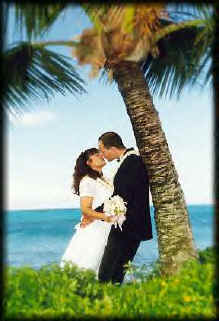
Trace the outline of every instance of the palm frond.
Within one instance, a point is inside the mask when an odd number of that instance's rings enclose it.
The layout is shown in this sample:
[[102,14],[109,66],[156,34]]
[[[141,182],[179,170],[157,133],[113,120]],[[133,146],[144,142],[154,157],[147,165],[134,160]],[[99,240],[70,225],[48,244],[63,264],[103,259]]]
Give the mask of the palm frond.
[[[197,28],[192,28],[179,30],[160,40],[158,44],[160,55],[156,58],[149,56],[147,61],[143,64],[142,68],[152,93],[161,96],[165,95],[171,97],[174,93],[179,98],[183,88],[187,85],[191,85],[198,84],[197,80],[202,78],[198,78],[205,67],[206,70],[206,63],[203,64],[207,52],[203,51],[198,56],[194,54],[194,43],[201,31],[202,33],[204,27]],[[202,40],[199,43],[204,47]],[[206,79],[200,84],[204,85]],[[206,74],[210,75],[209,69]]]
[[85,83],[80,77],[72,65],[71,59],[44,48],[32,45],[26,42],[22,42],[3,53],[2,61],[2,75],[4,80],[3,97],[3,109],[11,111],[22,112],[23,109],[28,108],[28,104],[32,102],[33,99],[45,99],[49,100],[53,96],[56,91],[64,95],[68,92],[74,94],[78,94],[86,92],[83,86]]
[[17,26],[20,28],[20,32],[25,25],[27,35],[29,40],[33,37],[42,36],[49,29],[60,15],[70,4],[65,2],[47,4],[35,3],[34,4],[26,2],[21,2],[15,1],[15,14]]
[[[202,3],[191,4],[178,2],[170,5],[172,7],[168,11],[170,18],[175,9],[180,15],[181,21],[198,19],[202,19],[202,24],[192,27],[176,31],[168,35],[159,41],[158,46],[160,50],[160,56],[156,59],[149,57],[148,61],[144,63],[143,70],[153,93],[162,96],[163,94],[171,96],[175,94],[179,97],[184,86],[189,85],[193,86],[198,84],[202,86],[207,84],[211,80],[212,72],[212,65],[211,61],[212,49],[215,39],[215,22],[213,6]],[[170,25],[174,22],[180,23],[177,18],[172,16],[173,21],[161,21],[164,26]]]
[[192,45],[191,60],[196,68],[197,69],[193,69],[193,74],[191,80],[191,85],[194,85],[197,81],[198,78],[202,79],[202,84],[207,84],[211,80],[212,72],[212,48],[215,41],[216,22],[215,21],[215,9],[213,4],[201,3],[195,3],[191,4],[178,2],[178,3],[171,4],[171,9],[169,10],[169,14],[173,20],[181,19],[181,21],[186,20],[202,19],[203,23],[203,28],[197,28],[197,34]]

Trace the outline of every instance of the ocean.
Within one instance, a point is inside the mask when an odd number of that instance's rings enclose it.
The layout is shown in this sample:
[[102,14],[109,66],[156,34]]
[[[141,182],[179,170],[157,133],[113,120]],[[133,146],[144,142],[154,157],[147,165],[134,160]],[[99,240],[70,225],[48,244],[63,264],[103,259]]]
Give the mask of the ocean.
[[[44,265],[52,263],[59,263],[67,245],[75,231],[74,226],[79,222],[81,213],[79,209],[47,209],[43,210],[14,210],[5,212],[4,245],[5,250],[4,261],[6,265],[18,267],[27,265],[32,267],[38,269]],[[214,207],[211,205],[190,205],[188,208],[192,230],[196,246],[199,250],[214,245]],[[142,242],[135,256],[133,263],[139,266],[150,266],[158,257],[158,252],[157,239],[153,214],[153,209],[151,207],[153,231],[154,236],[152,240]]]

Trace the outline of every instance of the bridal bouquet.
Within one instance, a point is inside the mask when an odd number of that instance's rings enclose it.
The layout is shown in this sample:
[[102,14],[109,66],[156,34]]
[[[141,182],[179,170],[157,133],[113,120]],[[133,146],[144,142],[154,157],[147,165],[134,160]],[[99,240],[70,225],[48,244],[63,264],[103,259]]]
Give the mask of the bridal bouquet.
[[116,195],[115,195],[104,202],[104,209],[103,209],[106,214],[115,216],[115,220],[114,224],[116,228],[117,227],[117,223],[121,230],[122,230],[122,225],[126,219],[126,215],[125,217],[126,211],[126,205],[127,203],[123,201],[123,200],[120,196]]

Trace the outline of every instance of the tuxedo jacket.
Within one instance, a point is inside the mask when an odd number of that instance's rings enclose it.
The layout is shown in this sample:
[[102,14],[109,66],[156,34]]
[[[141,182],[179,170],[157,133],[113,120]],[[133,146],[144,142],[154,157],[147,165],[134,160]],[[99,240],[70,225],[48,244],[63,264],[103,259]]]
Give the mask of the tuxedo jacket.
[[150,212],[149,199],[149,184],[147,171],[142,159],[139,155],[131,154],[124,159],[116,174],[114,178],[114,191],[113,196],[118,195],[122,197],[125,202],[127,202],[126,206],[127,208],[126,215],[126,219],[122,226],[122,232],[118,226],[115,228],[113,224],[110,234],[111,233],[118,237],[141,240],[148,240],[152,238],[152,228]]

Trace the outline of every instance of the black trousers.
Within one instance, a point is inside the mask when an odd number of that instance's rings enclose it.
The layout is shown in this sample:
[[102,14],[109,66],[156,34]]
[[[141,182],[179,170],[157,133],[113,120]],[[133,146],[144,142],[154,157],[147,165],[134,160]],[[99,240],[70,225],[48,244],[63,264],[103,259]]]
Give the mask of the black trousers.
[[125,269],[124,264],[126,264],[130,261],[132,261],[135,255],[140,244],[140,240],[131,239],[123,236],[119,236],[111,231],[108,240],[100,266],[98,276],[99,281],[102,282],[122,283],[125,275]]

